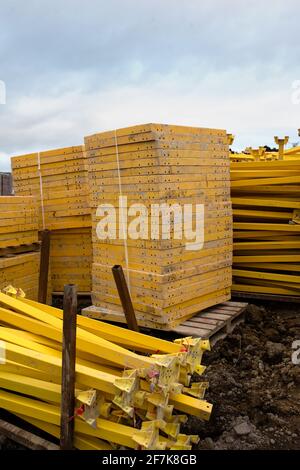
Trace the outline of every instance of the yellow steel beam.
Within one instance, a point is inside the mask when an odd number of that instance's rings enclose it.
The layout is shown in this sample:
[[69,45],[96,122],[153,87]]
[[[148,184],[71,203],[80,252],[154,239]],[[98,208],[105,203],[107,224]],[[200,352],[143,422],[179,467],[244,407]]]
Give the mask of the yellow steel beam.
[[300,176],[287,176],[289,177],[267,178],[262,178],[244,179],[236,181],[232,181],[231,183],[231,187],[234,188],[246,187],[255,186],[272,185],[291,184],[300,183]]
[[245,222],[234,222],[233,225],[233,229],[236,230],[254,230],[275,231],[297,232],[300,232],[300,225],[296,225],[269,223],[257,223],[253,222],[249,223]]
[[45,381],[3,371],[2,366],[0,366],[0,387],[8,390],[27,395],[46,401],[56,403],[60,403],[61,399],[61,389],[60,385],[53,383]]
[[[45,354],[40,353],[5,341],[5,352],[7,360],[40,370],[57,377],[57,378],[61,376],[61,359]],[[117,377],[113,375],[98,371],[89,367],[84,366],[77,364],[76,367],[76,381],[83,384],[88,388],[93,388],[114,394],[118,392],[118,388],[114,384]]]
[[300,248],[300,241],[294,240],[290,240],[292,241],[283,241],[279,242],[273,241],[261,241],[239,242],[235,242],[233,245],[233,249],[234,251],[247,250],[251,249],[252,250],[267,250],[265,249],[272,250],[270,249],[279,250],[298,248],[296,249]]
[[[60,425],[60,407],[53,405],[44,403],[30,398],[19,396],[0,390],[0,407],[17,414],[21,414],[28,417],[37,419],[58,426]],[[133,434],[138,434],[138,430],[128,426],[126,426],[102,419],[97,419],[97,427],[93,428],[79,418],[75,418],[75,432],[77,432],[109,441],[131,448],[135,448],[136,444],[133,439]]]
[[[180,345],[151,336],[124,329],[118,326],[112,325],[83,316],[77,316],[77,324],[84,329],[89,331],[98,336],[100,336],[109,341],[111,341],[121,345],[124,347],[130,347],[131,349],[147,351],[147,352],[152,353],[159,351],[162,353],[179,353],[182,349]],[[25,298],[21,301],[30,305],[35,306],[57,318],[62,319],[62,310],[46,305],[40,304]]]
[[[82,349],[87,352],[97,355],[105,359],[122,366],[126,366],[130,368],[148,367],[154,362],[150,358],[139,356],[121,347],[116,345],[80,328],[77,328],[77,342],[78,348]],[[59,319],[35,307],[28,305],[17,299],[11,297],[4,294],[0,293],[0,303],[22,314],[27,315],[52,326],[61,332],[62,330],[62,320]]]
[[236,221],[238,217],[256,218],[271,219],[288,220],[292,220],[293,216],[293,212],[292,211],[288,212],[270,211],[247,210],[239,209],[235,209],[234,207],[233,211],[233,215]]
[[286,295],[295,295],[300,296],[300,292],[297,293],[296,291],[289,289],[282,288],[278,287],[271,287],[255,285],[247,284],[239,284],[235,282],[233,282],[232,287],[232,291],[244,292],[249,293],[249,292],[258,293],[265,293],[274,294],[281,295],[279,294]]
[[[253,255],[246,254],[248,255],[233,256],[233,263],[246,263],[250,262],[262,263],[267,262],[272,263],[272,262],[276,263],[277,262],[285,263],[290,263],[300,261],[300,255],[278,255],[274,254],[270,255],[262,255],[260,256],[255,254]],[[284,267],[282,267],[282,270],[284,270]]]
[[284,200],[268,199],[263,199],[255,197],[251,198],[236,197],[232,197],[232,205],[256,207],[275,208],[300,209],[300,202],[296,200],[291,200],[287,201],[283,199]]
[[[80,450],[92,450],[96,451],[103,450],[113,450],[113,447],[108,443],[100,439],[91,436],[87,436],[76,433],[74,435],[74,447]],[[17,414],[18,417],[38,428],[59,439],[60,437],[60,427],[53,424],[49,423],[33,418],[19,414]]]
[[257,279],[266,279],[278,281],[284,281],[293,283],[298,284],[300,283],[300,276],[295,276],[283,274],[276,273],[260,272],[244,270],[237,269],[233,269],[233,276],[243,277]]
[[300,264],[296,264],[286,263],[282,264],[278,262],[265,262],[264,263],[265,259],[261,262],[249,262],[239,261],[235,259],[235,257],[234,256],[233,260],[235,264],[235,267],[246,268],[251,268],[262,269],[282,271],[290,271],[295,272],[300,271]]
[[[14,326],[22,329],[28,332],[34,332],[39,339],[33,341],[42,345],[47,345],[50,337],[53,341],[53,345],[51,345],[52,351],[47,351],[51,354],[57,357],[61,357],[59,353],[52,350],[62,351],[62,340],[60,331],[51,326],[34,319],[11,311],[0,307],[0,321],[5,324]],[[77,349],[77,361],[83,365],[92,366],[84,361],[93,362],[92,367],[97,368],[97,364],[101,364],[101,369],[106,372],[106,367],[102,365],[102,361],[107,365],[107,361],[103,361],[102,358],[85,352],[78,348]],[[16,338],[25,337],[19,334],[15,334],[11,342],[16,342]],[[37,345],[33,344],[29,347],[37,349]],[[109,369],[114,370],[113,364]],[[54,343],[55,339],[56,343]]]

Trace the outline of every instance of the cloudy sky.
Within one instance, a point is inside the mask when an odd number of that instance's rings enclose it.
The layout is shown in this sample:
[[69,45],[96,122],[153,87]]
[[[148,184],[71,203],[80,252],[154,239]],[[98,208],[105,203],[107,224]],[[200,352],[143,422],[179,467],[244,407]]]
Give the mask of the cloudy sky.
[[273,135],[290,135],[290,142],[298,142],[297,130],[300,126],[300,54],[299,1],[294,0],[92,0],[0,0],[0,103],[4,97],[4,83],[6,88],[6,104],[0,104],[0,171],[10,169],[9,156],[34,151],[81,143],[84,135],[127,125],[149,122],[157,122],[223,128],[236,135],[234,149],[240,149],[246,146],[273,145]]

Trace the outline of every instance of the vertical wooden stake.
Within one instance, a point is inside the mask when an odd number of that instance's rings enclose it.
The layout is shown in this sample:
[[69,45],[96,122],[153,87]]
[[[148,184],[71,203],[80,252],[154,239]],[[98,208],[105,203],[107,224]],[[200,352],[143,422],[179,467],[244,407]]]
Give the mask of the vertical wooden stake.
[[39,284],[38,295],[38,299],[39,303],[46,304],[47,300],[48,279],[49,271],[49,267],[50,245],[50,230],[43,230],[41,233],[41,242],[40,263]]
[[137,322],[135,314],[130,295],[124,274],[122,266],[116,264],[112,269],[113,274],[116,285],[126,319],[128,327],[131,330],[139,332],[139,328]]
[[77,290],[76,285],[64,285],[63,318],[63,338],[62,361],[62,377],[61,400],[61,425],[60,446],[61,450],[73,450],[74,425],[75,397],[75,373],[76,351],[76,334],[77,312]]

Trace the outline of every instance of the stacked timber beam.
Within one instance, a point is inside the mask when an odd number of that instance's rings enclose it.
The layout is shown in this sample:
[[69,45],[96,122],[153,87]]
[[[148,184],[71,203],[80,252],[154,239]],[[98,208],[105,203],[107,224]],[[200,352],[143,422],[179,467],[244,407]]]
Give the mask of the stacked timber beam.
[[[125,321],[120,301],[111,270],[114,265],[123,265],[138,322],[142,326],[165,329],[174,327],[203,309],[230,299],[232,251],[232,220],[228,148],[228,139],[225,131],[220,130],[151,124],[146,124],[93,135],[85,138],[85,145],[88,162],[91,197],[93,231],[92,308],[85,310],[85,314],[118,322]],[[152,204],[180,204],[181,208],[186,204],[203,204],[205,208],[204,233],[204,248],[186,249],[186,244],[191,242],[187,238],[175,239],[181,223],[172,224],[170,239],[163,239],[168,229],[159,218],[157,224],[160,231],[159,239],[151,239],[149,226],[148,236],[132,239],[124,233],[125,240],[118,236],[114,239],[100,239],[97,235],[97,226],[100,219],[96,214],[98,206],[107,204],[120,210],[120,196],[126,196],[128,207],[134,204],[144,204],[149,216]],[[117,226],[117,232],[127,231],[122,216]]]
[[231,184],[234,222],[233,291],[241,292],[299,296],[300,292],[300,216],[300,160],[289,161],[283,160],[278,161],[237,163],[231,163]]
[[77,284],[79,292],[91,292],[91,221],[89,199],[89,191],[87,181],[87,169],[83,146],[76,146],[20,156],[12,157],[12,168],[15,193],[19,196],[35,195],[39,203],[39,230],[46,229],[51,230],[50,269],[52,286],[55,291],[62,292],[64,284],[69,283]]
[[[78,315],[77,324],[76,355],[76,406],[74,411],[75,429],[75,448],[89,450],[107,450],[115,448],[188,450],[199,440],[198,436],[182,434],[181,426],[190,414],[204,420],[209,420],[212,407],[204,398],[207,382],[190,383],[193,372],[201,376],[205,369],[201,362],[203,352],[209,348],[209,342],[201,339],[184,338],[171,342],[159,339],[83,317]],[[0,293],[0,338],[6,359],[0,363],[0,407],[58,438],[60,431],[62,320],[63,314],[61,310],[25,299],[14,298]]]
[[29,298],[36,300],[38,293],[39,269],[40,257],[38,239],[38,213],[36,201],[31,197],[0,196],[0,208],[1,212],[0,231],[0,290],[12,285],[17,287],[26,292]]

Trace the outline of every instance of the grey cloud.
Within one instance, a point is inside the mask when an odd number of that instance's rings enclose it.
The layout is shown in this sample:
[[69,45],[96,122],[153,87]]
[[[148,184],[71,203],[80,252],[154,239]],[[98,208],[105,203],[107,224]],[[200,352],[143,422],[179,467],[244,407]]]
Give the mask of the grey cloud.
[[290,89],[292,81],[300,78],[300,51],[298,2],[294,0],[276,0],[271,2],[232,0],[193,0],[186,2],[175,0],[110,0],[42,0],[2,0],[0,7],[0,78],[7,83],[7,105],[0,105],[0,168],[7,167],[7,155],[75,143],[82,140],[84,133],[146,120],[176,122],[198,125],[224,126],[238,135],[237,144],[241,146],[249,144],[254,146],[271,140],[274,132],[293,133],[297,127],[300,105],[292,107],[290,100]]

